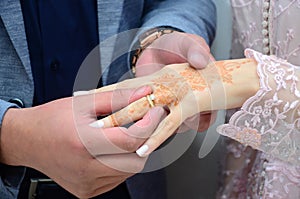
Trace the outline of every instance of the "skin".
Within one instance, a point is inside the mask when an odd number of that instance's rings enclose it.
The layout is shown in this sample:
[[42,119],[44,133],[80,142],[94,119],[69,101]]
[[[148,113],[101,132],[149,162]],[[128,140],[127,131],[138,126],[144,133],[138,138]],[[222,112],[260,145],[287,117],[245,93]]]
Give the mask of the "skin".
[[[164,112],[160,106],[149,110],[144,100],[139,101],[144,105],[135,106],[130,110],[133,115],[138,112],[143,113],[133,120],[140,120],[127,129],[122,127],[114,128],[96,129],[88,125],[96,121],[96,115],[106,115],[125,106],[131,102],[149,94],[150,87],[130,100],[133,91],[129,92],[103,92],[96,94],[95,107],[87,106],[90,102],[86,102],[84,97],[79,100],[72,98],[61,99],[38,107],[22,109],[10,109],[6,112],[1,129],[0,161],[5,164],[32,167],[44,173],[74,195],[81,198],[87,198],[101,194],[113,188],[130,176],[142,169],[146,159],[141,159],[131,153],[140,147],[153,132]],[[202,68],[206,66],[208,61],[213,59],[206,43],[200,36],[184,33],[174,32],[174,33],[160,37],[148,47],[144,51],[140,57],[136,66],[137,77],[154,73],[167,64],[188,62],[196,68]],[[208,113],[201,116],[200,132],[207,129],[212,115]],[[109,120],[116,126],[121,120],[126,121],[124,114],[115,115],[117,120]],[[195,117],[191,117],[186,120],[187,124]],[[98,146],[107,146],[102,148]],[[114,96],[117,100],[113,100]]]
[[[173,33],[164,35],[155,40],[152,44],[143,51],[141,55],[137,61],[136,68],[136,77],[140,77],[152,74],[162,69],[166,65],[182,63],[189,63],[193,68],[198,69],[202,69],[206,67],[209,63],[215,60],[211,53],[208,45],[204,39],[200,36],[192,34],[174,31]],[[215,121],[217,113],[216,111],[208,111],[199,113],[189,118],[183,122],[180,129],[192,128],[198,132],[202,132],[208,129],[211,124]],[[194,129],[196,123],[198,124],[196,129]]]
[[[152,87],[155,98],[153,101],[156,106],[167,107],[170,111],[169,115],[161,122],[154,133],[144,144],[148,146],[149,150],[143,156],[147,156],[173,134],[174,131],[188,118],[200,112],[223,109],[228,109],[240,107],[247,99],[255,94],[259,88],[259,79],[256,70],[257,62],[252,59],[240,59],[238,60],[219,61],[208,65],[205,69],[199,70],[192,68],[187,64],[168,65],[156,73],[145,77],[129,80],[113,85],[96,90],[96,92],[101,92],[107,90],[112,90],[118,88],[129,88],[138,85],[148,85]],[[151,108],[146,98],[141,98],[138,102],[134,102],[119,112],[105,118],[105,127],[109,127],[113,125],[122,125],[137,119],[143,116],[143,112]],[[114,117],[119,114],[125,117]],[[112,117],[115,122],[111,124]],[[148,103],[147,107],[142,105]],[[120,120],[117,118],[123,118]]]
[[164,66],[176,63],[188,63],[192,66],[197,69],[202,69],[206,67],[209,62],[214,61],[214,59],[210,52],[210,49],[205,40],[201,37],[197,35],[187,33],[183,33],[175,31],[172,33],[163,35],[153,42],[150,46],[145,49],[137,61],[136,68],[136,77],[140,77],[144,76],[149,75],[163,68]]
[[143,135],[146,137],[150,136],[155,129],[164,111],[158,107],[148,111],[144,117],[136,123],[128,128],[120,127],[101,129],[94,128],[88,125],[96,120],[96,115],[108,114],[113,111],[111,103],[114,97],[119,99],[123,99],[114,104],[114,109],[119,109],[151,92],[151,87],[144,87],[140,89],[120,90],[113,92],[105,92],[94,95],[89,95],[66,98],[54,101],[37,107],[21,109],[17,109],[11,108],[6,112],[1,129],[0,147],[1,145],[0,158],[1,162],[8,165],[23,166],[31,167],[42,172],[51,178],[71,193],[80,198],[89,198],[101,194],[115,187],[129,177],[143,169],[146,159],[141,159],[133,153],[145,140],[134,135]]

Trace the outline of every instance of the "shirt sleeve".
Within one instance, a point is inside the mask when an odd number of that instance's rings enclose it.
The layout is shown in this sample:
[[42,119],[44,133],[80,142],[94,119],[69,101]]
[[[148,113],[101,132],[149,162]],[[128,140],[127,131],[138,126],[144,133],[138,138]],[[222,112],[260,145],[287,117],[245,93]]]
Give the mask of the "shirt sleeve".
[[260,88],[258,92],[244,103],[240,111],[236,112],[230,119],[228,124],[218,126],[217,131],[221,134],[227,136],[245,145],[248,145],[267,154],[279,159],[296,165],[300,165],[300,101],[300,85],[299,81],[300,73],[300,68],[274,56],[266,56],[252,50],[248,49],[245,52],[247,58],[254,58],[257,62],[257,72],[260,79]]
[[[23,167],[19,167],[11,166],[3,164],[0,163],[0,198],[6,199],[10,199],[17,198],[17,196],[19,189],[21,183],[25,173],[25,168]],[[9,103],[3,100],[0,100],[0,128],[2,125],[3,117],[8,109],[13,107],[17,107],[15,104]]]
[[216,20],[216,9],[214,4],[212,0],[166,0],[168,1],[148,0],[150,1],[145,1],[143,21],[143,24],[141,28],[145,28],[146,29],[165,26],[173,27],[181,30],[184,32],[195,34],[202,36],[206,41],[209,45],[212,42],[215,34]]

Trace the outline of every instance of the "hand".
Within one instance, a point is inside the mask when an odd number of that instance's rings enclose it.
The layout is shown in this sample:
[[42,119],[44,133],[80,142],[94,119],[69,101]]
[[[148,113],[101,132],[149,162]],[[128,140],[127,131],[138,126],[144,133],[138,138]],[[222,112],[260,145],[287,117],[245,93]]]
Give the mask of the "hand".
[[186,132],[187,130],[192,129],[198,132],[203,132],[207,130],[215,121],[217,116],[217,111],[207,111],[199,113],[191,117],[186,119],[180,127],[178,133],[182,132]]
[[[146,140],[142,136],[148,137],[155,129],[164,111],[160,108],[155,108],[151,110],[139,121],[127,129],[122,127],[102,129],[91,127],[90,124],[96,121],[96,115],[107,114],[112,112],[125,106],[129,103],[142,97],[151,92],[151,87],[144,87],[138,90],[120,90],[113,92],[100,93],[93,95],[78,96],[54,101],[37,107],[22,109],[9,109],[5,115],[1,131],[1,162],[11,165],[20,165],[34,168],[42,172],[51,178],[67,190],[78,197],[85,198],[89,198],[105,192],[115,187],[127,178],[142,169],[145,163],[146,159],[138,158],[134,151]],[[118,99],[118,102],[112,104],[112,98]]]
[[[165,66],[171,64],[188,62],[191,66],[197,69],[202,69],[206,67],[210,62],[215,61],[214,57],[210,54],[210,49],[205,40],[201,37],[197,35],[185,33],[175,31],[172,33],[163,35],[156,40],[148,47],[143,51],[137,62],[136,67],[136,77],[140,77],[142,76],[149,75],[159,70]],[[197,114],[191,117],[186,121],[183,124],[180,128],[183,129],[188,129],[183,126],[188,126],[197,131],[202,132],[208,129],[215,120],[217,111],[212,111],[214,112],[209,112]]]
[[[136,152],[140,155],[144,157],[148,155],[159,146],[176,131],[183,122],[190,128],[197,126],[199,119],[194,119],[195,115],[208,111],[224,109],[230,109],[240,107],[247,99],[255,94],[259,88],[258,79],[256,68],[257,63],[252,59],[240,59],[238,60],[231,60],[215,62],[211,64],[204,69],[200,70],[196,70],[192,68],[187,64],[177,64],[169,65],[154,74],[143,77],[126,80],[117,84],[99,89],[98,92],[112,90],[119,88],[133,88],[137,85],[148,85],[152,86],[153,92],[149,97],[144,97],[136,101],[119,111],[105,118],[101,119],[102,123],[107,127],[116,125],[122,125],[138,119],[143,116],[145,111],[149,110],[151,106],[159,106],[166,107],[170,112],[159,125],[153,134],[145,143],[141,149]],[[202,124],[201,116],[200,118],[200,124]],[[210,122],[209,116],[206,119]]]
[[[139,78],[130,79],[119,83],[98,89],[97,92],[102,92],[106,90],[113,90],[117,88],[133,88],[137,85],[148,85],[152,87],[154,97],[152,100],[154,105],[163,107],[170,112],[159,125],[155,132],[145,143],[149,148],[147,155],[153,151],[176,131],[181,132],[187,127],[190,129],[206,129],[212,123],[211,115],[204,111],[215,110],[210,108],[210,95],[207,82],[211,82],[211,80],[217,80],[217,71],[214,67],[210,67],[210,69],[196,70],[192,68],[186,63],[185,64],[169,65],[154,74]],[[146,97],[142,97],[121,110],[111,115],[100,120],[104,127],[121,126],[141,118],[151,107],[151,99]],[[208,80],[203,78],[202,71],[210,75]],[[210,78],[211,74],[216,77]],[[219,89],[223,89],[219,85]]]
[[188,62],[191,66],[197,69],[201,69],[206,67],[210,62],[214,61],[214,59],[210,52],[210,49],[205,40],[201,37],[197,35],[185,33],[175,31],[172,33],[163,35],[157,39],[149,46],[144,50],[137,61],[136,66],[136,77],[139,77],[151,74],[159,70],[165,66],[171,64],[184,63]]

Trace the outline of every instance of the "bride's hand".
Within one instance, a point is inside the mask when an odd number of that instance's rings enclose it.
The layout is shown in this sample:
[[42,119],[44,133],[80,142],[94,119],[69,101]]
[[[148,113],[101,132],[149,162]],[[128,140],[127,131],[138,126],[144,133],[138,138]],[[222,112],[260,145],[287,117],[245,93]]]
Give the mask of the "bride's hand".
[[[206,67],[209,63],[215,60],[210,52],[210,48],[206,42],[202,37],[198,35],[174,31],[169,34],[165,34],[161,36],[152,42],[150,46],[143,50],[143,51],[137,60],[136,67],[136,77],[141,77],[146,75],[150,75],[160,70],[167,65],[177,63],[189,63],[193,68],[198,69],[202,69]],[[198,132],[202,132],[208,129],[212,122],[214,122],[216,118],[216,111],[211,112],[201,113],[195,115],[191,117],[183,123],[180,129],[187,129],[186,127],[192,128]],[[195,124],[199,124],[197,129]]]
[[[147,85],[152,86],[153,94],[140,99],[132,103],[123,109],[94,123],[93,126],[104,127],[121,126],[139,119],[143,117],[148,110],[155,106],[165,107],[170,112],[159,125],[153,134],[136,153],[141,156],[147,156],[175,132],[178,127],[187,119],[201,112],[215,110],[240,107],[243,102],[257,91],[259,87],[258,81],[253,81],[258,78],[256,72],[256,62],[251,59],[241,59],[239,60],[222,61],[213,63],[201,70],[197,70],[191,67],[187,64],[180,64],[168,65],[161,70],[149,76],[127,80],[120,83],[97,89],[96,92],[108,91],[125,88],[134,88],[138,86]],[[195,129],[198,123],[189,128]],[[251,81],[254,83],[250,84]]]

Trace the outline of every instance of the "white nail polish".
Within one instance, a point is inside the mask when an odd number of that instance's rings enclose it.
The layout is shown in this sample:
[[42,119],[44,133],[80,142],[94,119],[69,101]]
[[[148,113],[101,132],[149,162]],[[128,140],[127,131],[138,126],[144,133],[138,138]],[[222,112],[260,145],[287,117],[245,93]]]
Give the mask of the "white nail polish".
[[79,96],[86,95],[90,94],[90,91],[77,91],[73,93],[73,96]]
[[94,122],[90,124],[88,125],[95,128],[102,128],[104,126],[104,122],[101,120],[99,120]]
[[148,151],[149,147],[148,145],[144,145],[140,147],[136,152],[137,155],[141,157],[146,157],[147,156],[146,153]]

